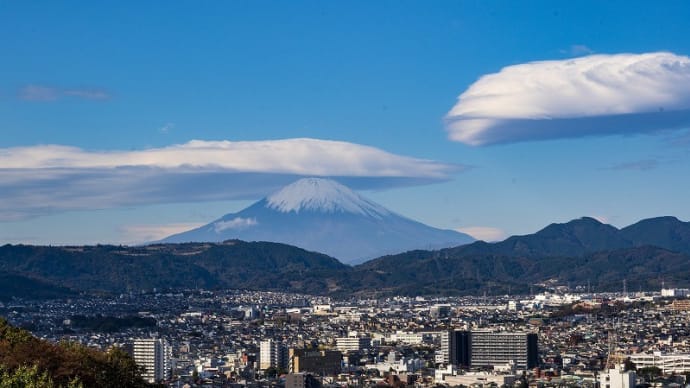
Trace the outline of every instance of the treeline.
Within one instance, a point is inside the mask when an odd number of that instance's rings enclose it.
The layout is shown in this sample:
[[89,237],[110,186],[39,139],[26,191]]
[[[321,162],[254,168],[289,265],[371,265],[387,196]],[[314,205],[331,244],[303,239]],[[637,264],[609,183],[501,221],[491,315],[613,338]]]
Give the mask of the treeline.
[[141,370],[130,355],[116,346],[105,353],[76,343],[64,342],[55,344],[37,338],[27,331],[12,326],[4,319],[0,317],[0,388],[9,387],[114,387],[150,387],[141,376]]

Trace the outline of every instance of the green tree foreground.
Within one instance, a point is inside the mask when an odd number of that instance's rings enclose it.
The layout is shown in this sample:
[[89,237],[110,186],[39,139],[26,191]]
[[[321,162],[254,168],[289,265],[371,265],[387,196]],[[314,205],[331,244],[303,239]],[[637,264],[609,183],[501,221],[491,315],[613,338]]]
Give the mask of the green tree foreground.
[[121,349],[115,347],[106,352],[91,349],[79,344],[67,342],[56,344],[36,338],[27,331],[9,325],[5,319],[0,318],[0,388],[29,387],[51,388],[102,387],[150,387],[141,376],[141,370],[135,363],[131,356]]

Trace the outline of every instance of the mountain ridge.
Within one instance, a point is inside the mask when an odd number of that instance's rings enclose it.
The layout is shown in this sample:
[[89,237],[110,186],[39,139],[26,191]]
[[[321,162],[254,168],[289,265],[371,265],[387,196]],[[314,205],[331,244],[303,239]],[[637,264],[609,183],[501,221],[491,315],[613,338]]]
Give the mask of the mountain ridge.
[[434,228],[397,214],[365,198],[343,185],[329,179],[319,178],[303,178],[260,200],[239,212],[227,214],[203,226],[164,238],[158,243],[217,242],[232,239],[251,241],[273,241],[301,247],[308,250],[325,253],[348,264],[357,264],[382,255],[405,252],[414,249],[435,249],[461,245],[475,240],[470,236],[456,231]]
[[[217,243],[154,244],[136,247],[105,246],[57,247],[10,245],[0,246],[0,275],[6,274],[15,284],[4,297],[20,296],[31,287],[47,287],[46,292],[32,295],[47,298],[77,292],[119,292],[135,290],[190,288],[223,289],[227,288],[321,294],[334,296],[413,295],[447,295],[493,293],[526,293],[531,286],[554,280],[561,284],[590,285],[597,291],[617,291],[625,278],[629,289],[659,289],[662,280],[676,287],[690,287],[690,249],[683,249],[690,240],[690,223],[667,217],[656,217],[619,229],[587,217],[560,224],[552,224],[530,235],[513,236],[499,243],[476,242],[468,245],[437,250],[413,250],[399,254],[383,256],[355,266],[346,265],[326,255],[279,243],[231,241]],[[623,234],[641,236],[634,239],[623,238]],[[664,243],[658,247],[649,241]]]

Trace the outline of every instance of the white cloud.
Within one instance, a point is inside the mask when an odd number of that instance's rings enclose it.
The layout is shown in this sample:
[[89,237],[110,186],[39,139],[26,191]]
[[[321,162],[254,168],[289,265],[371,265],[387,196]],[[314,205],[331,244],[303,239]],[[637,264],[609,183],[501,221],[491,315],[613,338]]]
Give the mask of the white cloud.
[[119,241],[121,241],[127,245],[135,245],[153,241],[157,241],[171,235],[194,229],[203,225],[203,223],[175,223],[171,224],[154,224],[132,225],[126,225],[121,228],[121,235]]
[[311,139],[285,139],[287,140],[231,142],[227,141],[193,141],[183,144],[137,151],[87,151],[80,148],[56,145],[44,145],[0,149],[0,221],[14,220],[66,210],[105,208],[134,205],[243,199],[257,199],[301,177],[310,176],[332,177],[356,189],[378,189],[422,184],[446,180],[465,167],[392,154],[376,148],[346,142]]
[[591,48],[585,45],[581,44],[577,44],[570,46],[570,47],[568,51],[566,52],[574,56],[579,56],[592,54],[595,52]]
[[166,123],[166,124],[159,128],[158,132],[164,134],[166,134],[170,132],[175,126],[175,124],[173,123]]
[[581,136],[640,133],[690,127],[690,58],[669,53],[658,52],[643,54],[593,55],[565,60],[541,61],[505,67],[500,72],[483,76],[460,95],[456,104],[445,116],[450,139],[471,145],[478,145]]
[[18,95],[20,99],[30,101],[53,101],[58,99],[60,95],[60,91],[54,88],[37,85],[28,85],[20,88]]
[[595,219],[598,221],[604,224],[609,224],[611,223],[610,218],[609,216],[603,215],[595,215],[591,217]]
[[619,163],[611,166],[605,169],[616,170],[625,170],[644,171],[656,169],[659,165],[659,161],[652,159],[645,159],[629,162]]
[[226,230],[230,229],[239,230],[254,226],[258,224],[257,220],[254,218],[247,218],[237,217],[228,221],[218,221],[213,224],[214,229],[216,233],[220,233]]
[[18,96],[20,99],[28,101],[41,101],[45,102],[50,101],[55,101],[65,97],[71,97],[88,100],[106,100],[112,97],[110,94],[104,90],[96,88],[79,88],[65,89],[41,85],[27,85],[19,89]]
[[498,228],[493,227],[477,226],[471,226],[455,229],[458,231],[469,235],[478,240],[484,240],[482,241],[492,242],[504,240],[507,237],[505,232]]

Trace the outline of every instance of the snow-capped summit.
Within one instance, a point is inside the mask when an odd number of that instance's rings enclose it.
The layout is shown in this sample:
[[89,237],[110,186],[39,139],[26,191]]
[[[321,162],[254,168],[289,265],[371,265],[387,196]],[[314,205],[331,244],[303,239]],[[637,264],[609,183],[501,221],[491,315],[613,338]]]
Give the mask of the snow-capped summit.
[[327,213],[353,213],[381,218],[390,214],[387,209],[364,198],[347,187],[331,179],[315,178],[303,178],[285,187],[266,198],[266,207],[285,213],[305,211],[311,211]]
[[193,242],[217,242],[232,239],[279,242],[330,255],[348,264],[354,264],[383,255],[398,253],[414,249],[434,249],[461,245],[474,241],[470,236],[451,230],[437,229],[398,215],[356,193],[347,187],[333,180],[320,178],[304,178],[291,184],[239,212],[228,214],[204,226],[165,238],[162,242],[172,243]]

